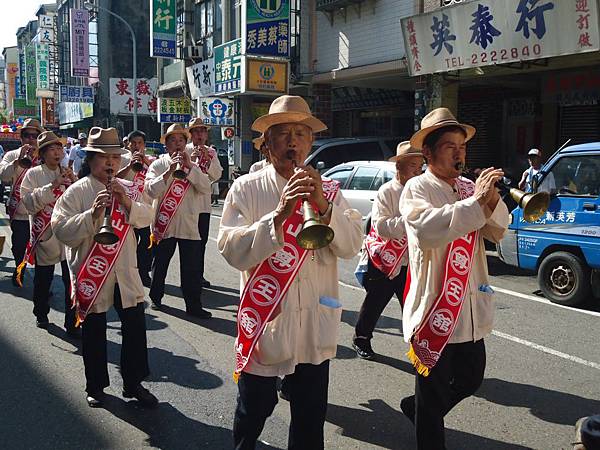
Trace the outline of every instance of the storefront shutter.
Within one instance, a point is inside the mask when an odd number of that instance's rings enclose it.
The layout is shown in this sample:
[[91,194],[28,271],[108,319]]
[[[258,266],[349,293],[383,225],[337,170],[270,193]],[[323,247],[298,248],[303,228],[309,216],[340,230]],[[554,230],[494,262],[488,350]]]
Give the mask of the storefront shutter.
[[571,139],[570,145],[591,142],[596,142],[600,141],[600,105],[584,105],[582,106],[566,106],[560,107],[560,118],[559,122],[560,132],[559,145],[562,145],[567,139]]

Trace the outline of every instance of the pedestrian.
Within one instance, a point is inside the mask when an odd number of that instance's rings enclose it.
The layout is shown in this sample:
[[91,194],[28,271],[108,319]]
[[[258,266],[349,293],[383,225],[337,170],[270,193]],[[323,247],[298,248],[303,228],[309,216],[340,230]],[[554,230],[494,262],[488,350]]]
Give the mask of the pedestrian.
[[69,166],[73,171],[76,174],[81,178],[79,175],[84,159],[85,161],[86,153],[85,148],[87,145],[87,133],[81,132],[78,136],[78,144],[72,147],[69,154]]
[[[211,183],[217,183],[217,191],[218,189],[218,180],[221,178],[223,169],[217,156],[216,150],[208,145],[209,127],[203,123],[201,118],[193,118],[188,125],[188,131],[190,135],[190,142],[186,145],[186,150],[194,163],[198,165],[203,173],[207,174]],[[210,287],[210,282],[204,278],[204,264],[206,245],[209,237],[211,205],[211,197],[214,188],[211,187],[211,192],[207,194],[200,196],[198,200],[199,204],[198,229],[200,236],[200,241],[199,252],[196,256],[200,262],[199,271],[200,282],[203,287]]]
[[15,269],[12,276],[12,282],[14,286],[19,286],[17,279],[17,268],[23,260],[27,244],[30,238],[29,221],[29,215],[22,202],[21,185],[24,177],[29,168],[37,163],[37,139],[40,133],[44,131],[37,119],[27,118],[23,123],[20,133],[22,146],[5,154],[0,165],[0,178],[3,182],[12,184],[11,192],[6,207],[12,233],[11,240],[13,257],[15,262]]
[[[178,124],[172,124],[162,138],[168,153],[162,155],[150,165],[145,182],[145,190],[153,200],[156,218],[152,226],[151,242],[154,247],[154,258],[152,270],[152,281],[150,290],[151,308],[161,310],[165,286],[165,280],[175,248],[179,246],[181,286],[187,314],[205,319],[212,317],[210,312],[203,309],[201,299],[202,285],[199,281],[201,266],[201,242],[198,225],[198,218],[207,196],[210,203],[210,177],[197,165],[192,162],[190,154],[184,150],[189,136],[187,130]],[[176,170],[184,173],[185,179],[173,178]]]
[[457,404],[474,393],[482,383],[486,361],[484,337],[492,331],[494,310],[493,291],[489,285],[484,238],[496,243],[505,235],[509,222],[509,213],[494,184],[504,176],[502,170],[491,167],[483,170],[475,183],[460,176],[466,160],[466,144],[475,134],[475,128],[458,122],[447,108],[437,108],[423,118],[420,130],[413,135],[410,142],[414,148],[421,149],[429,165],[425,173],[408,181],[401,195],[400,212],[405,221],[410,261],[410,284],[403,310],[403,338],[410,343],[409,358],[416,368],[415,395],[401,400],[401,411],[415,423],[418,450],[441,450],[445,448],[444,416]]
[[[308,105],[301,97],[284,95],[272,101],[268,114],[258,117],[251,129],[264,133],[272,164],[259,172],[240,177],[233,184],[226,198],[218,238],[218,248],[229,264],[241,271],[242,293],[237,320],[236,361],[235,377],[238,381],[238,394],[233,427],[235,449],[253,449],[267,419],[272,413],[277,401],[277,376],[287,376],[291,415],[288,449],[324,449],[323,429],[327,407],[329,372],[329,360],[336,355],[338,330],[342,309],[338,297],[337,257],[351,259],[358,251],[362,242],[360,212],[350,208],[335,181],[323,182],[317,170],[303,164],[311,148],[315,133],[326,130],[325,124],[312,115]],[[296,238],[302,226],[301,198],[308,199],[323,223],[329,225],[335,234],[332,242],[324,248],[308,251],[298,245]]]
[[263,159],[260,160],[252,164],[250,168],[248,173],[252,173],[258,171],[262,169],[270,163],[269,159],[268,152],[265,145],[264,136],[262,135],[253,139],[253,144],[255,149],[259,151]]
[[60,164],[62,167],[67,168],[69,165],[69,158],[72,145],[71,138],[67,138],[67,140],[63,148],[63,157]]
[[[121,157],[121,170],[118,172],[117,177],[138,183],[143,187],[149,165],[155,158],[146,155],[146,135],[142,131],[134,130],[123,140],[127,139],[128,146],[124,147],[129,151]],[[147,287],[151,286],[152,251],[150,248],[150,226],[140,228],[134,228],[137,241],[137,255],[138,269],[143,285]],[[152,202],[151,198],[144,194],[146,197],[145,201],[148,203]]]
[[408,180],[422,173],[423,158],[422,151],[411,148],[409,140],[397,145],[397,154],[389,159],[396,164],[396,177],[380,187],[372,207],[371,220],[371,229],[364,242],[363,254],[367,259],[367,270],[363,278],[363,286],[367,292],[359,313],[352,345],[358,356],[364,359],[372,359],[375,355],[371,345],[373,331],[380,316],[394,294],[401,303],[404,290],[408,260],[406,235],[403,218],[399,211],[399,201],[401,193]]
[[[104,389],[110,385],[107,367],[106,313],[113,305],[121,321],[122,344],[120,362],[120,370],[123,381],[123,397],[136,398],[143,407],[155,407],[158,402],[155,396],[142,386],[141,382],[149,373],[144,306],[144,291],[136,266],[136,240],[132,227],[144,228],[152,221],[152,206],[139,200],[139,189],[134,184],[114,177],[120,165],[123,149],[116,129],[93,127],[90,131],[89,144],[86,148],[86,160],[90,173],[69,187],[57,201],[51,220],[52,228],[57,239],[67,246],[67,255],[76,304],[77,320],[82,323],[82,349],[86,380],[87,404],[92,407],[102,406],[105,397]],[[94,236],[102,224],[106,213],[119,240],[115,245],[102,245],[94,242]]]
[[528,156],[529,168],[524,171],[518,185],[519,189],[520,189],[526,192],[532,192],[534,178],[541,168],[542,162],[542,154],[540,150],[535,148],[529,149]]
[[[48,316],[49,310],[49,296],[56,263],[61,265],[62,279],[64,287],[64,297],[65,311],[64,326],[67,334],[78,337],[79,331],[75,326],[75,312],[72,307],[69,271],[66,259],[64,245],[57,240],[52,231],[50,224],[51,215],[56,201],[64,192],[69,185],[76,181],[76,177],[70,169],[62,169],[60,163],[63,153],[62,142],[52,131],[44,131],[37,138],[41,164],[27,171],[21,187],[22,202],[29,215],[31,230],[31,238],[24,259],[19,268],[18,275],[22,273],[27,263],[35,264],[34,277],[33,301],[34,305],[33,313],[36,318],[36,325],[40,328],[47,328],[49,324]],[[19,276],[17,282],[22,283]]]

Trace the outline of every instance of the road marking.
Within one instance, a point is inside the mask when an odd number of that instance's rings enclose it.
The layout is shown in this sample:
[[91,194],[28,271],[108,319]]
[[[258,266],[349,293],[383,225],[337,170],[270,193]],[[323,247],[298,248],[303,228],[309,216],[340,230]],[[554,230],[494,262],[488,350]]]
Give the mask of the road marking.
[[600,364],[593,362],[574,356],[537,344],[499,331],[493,330],[492,335],[511,341],[515,342],[548,354],[559,357],[566,360],[599,370],[600,370]]

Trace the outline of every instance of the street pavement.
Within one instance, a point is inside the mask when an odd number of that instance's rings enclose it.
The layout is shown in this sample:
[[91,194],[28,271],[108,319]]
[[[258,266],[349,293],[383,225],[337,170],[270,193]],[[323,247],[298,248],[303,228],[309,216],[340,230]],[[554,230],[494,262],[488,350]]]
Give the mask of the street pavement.
[[[29,269],[23,290],[12,287],[10,278],[14,265],[10,258],[9,238],[0,259],[0,369],[1,391],[0,448],[5,449],[229,449],[237,388],[231,377],[234,361],[235,314],[239,298],[239,275],[218,253],[215,242],[221,208],[214,208],[211,223],[211,238],[206,251],[206,276],[214,287],[204,291],[203,304],[214,314],[212,319],[203,321],[186,316],[179,286],[179,262],[176,254],[168,275],[164,312],[146,309],[151,372],[146,385],[160,400],[159,408],[148,411],[121,397],[122,382],[119,374],[120,324],[115,313],[109,313],[108,348],[111,385],[106,391],[109,396],[105,409],[90,409],[85,402],[83,366],[79,341],[66,337],[61,326],[63,320],[62,289],[58,272],[54,280],[50,329],[45,331],[35,327],[31,303],[33,270]],[[577,418],[600,412],[600,349],[597,342],[600,314],[594,304],[586,309],[561,308],[543,301],[533,276],[504,265],[490,253],[491,284],[497,288],[496,324],[493,335],[486,339],[487,365],[485,381],[477,394],[459,404],[446,418],[447,449],[570,449]],[[352,276],[357,259],[340,262],[340,297],[344,305],[337,357],[331,364],[328,413],[325,429],[326,449],[412,449],[415,445],[413,427],[399,410],[400,399],[414,391],[414,375],[405,355],[407,347],[402,338],[399,303],[392,299],[380,320],[372,342],[378,357],[372,361],[359,360],[351,347],[353,329],[364,294]],[[290,416],[287,402],[281,400],[267,422],[258,449],[287,449],[287,430]],[[9,236],[8,220],[2,219],[0,233]]]

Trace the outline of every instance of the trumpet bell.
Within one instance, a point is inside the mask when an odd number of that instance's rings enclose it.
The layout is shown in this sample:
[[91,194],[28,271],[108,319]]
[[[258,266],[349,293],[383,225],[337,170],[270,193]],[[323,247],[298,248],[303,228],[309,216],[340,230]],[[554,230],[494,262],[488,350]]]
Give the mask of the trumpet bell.
[[94,236],[94,241],[102,245],[112,245],[116,243],[119,239],[114,230],[112,226],[110,217],[105,217],[102,225],[98,232]]
[[527,193],[515,188],[510,188],[510,195],[523,210],[523,219],[528,222],[534,222],[543,217],[548,209],[550,202],[550,194],[546,192]]
[[304,220],[302,229],[297,236],[297,242],[300,247],[309,250],[316,250],[325,247],[331,243],[334,238],[334,232],[332,228],[322,223],[322,222],[308,201],[304,201],[303,206]]
[[173,177],[177,179],[185,179],[187,176],[186,172],[182,169],[176,169],[173,173]]
[[138,162],[134,162],[131,167],[134,172],[140,172],[142,171],[144,167],[142,163]]
[[23,168],[29,169],[32,165],[32,161],[31,159],[27,157],[24,157],[19,160],[19,165]]

